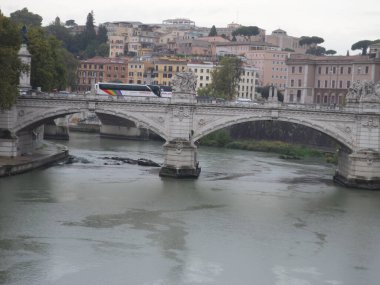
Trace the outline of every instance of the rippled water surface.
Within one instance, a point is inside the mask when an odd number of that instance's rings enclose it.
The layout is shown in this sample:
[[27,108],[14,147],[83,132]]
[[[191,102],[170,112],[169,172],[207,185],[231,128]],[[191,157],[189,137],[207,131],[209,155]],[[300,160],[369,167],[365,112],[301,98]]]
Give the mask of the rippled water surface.
[[202,170],[199,180],[184,180],[162,179],[157,175],[160,169],[110,161],[107,157],[147,158],[159,163],[163,162],[162,143],[101,139],[96,135],[72,133],[68,146],[77,159],[73,164],[59,165],[13,177],[0,179],[0,284],[22,285],[65,284],[135,284],[147,285],[186,284],[271,284],[281,285],[332,284],[380,284],[380,192],[375,192],[343,188],[332,184],[333,166],[317,161],[285,161],[272,154],[200,147],[199,153]]

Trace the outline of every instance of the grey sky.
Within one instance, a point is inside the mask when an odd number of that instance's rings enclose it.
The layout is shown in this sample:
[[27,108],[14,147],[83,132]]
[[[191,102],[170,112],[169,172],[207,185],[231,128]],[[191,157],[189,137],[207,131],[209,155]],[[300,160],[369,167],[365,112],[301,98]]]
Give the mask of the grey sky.
[[84,24],[88,13],[93,9],[96,23],[97,24],[109,21],[139,21],[145,23],[160,23],[166,19],[183,17],[195,21],[196,25],[210,27],[214,24],[218,27],[225,27],[233,21],[243,25],[252,25],[265,29],[267,34],[278,28],[286,30],[289,35],[298,37],[303,36],[319,36],[325,39],[324,47],[328,49],[334,49],[340,54],[345,54],[354,42],[366,39],[372,40],[380,39],[380,0],[359,1],[355,0],[321,0],[317,1],[303,0],[265,0],[261,1],[245,0],[192,0],[188,1],[174,0],[144,0],[136,1],[104,0],[67,0],[63,1],[47,0],[1,0],[0,9],[4,15],[9,16],[10,13],[25,7],[30,11],[43,16],[43,24],[47,25],[59,16],[62,22],[72,18],[79,24]]

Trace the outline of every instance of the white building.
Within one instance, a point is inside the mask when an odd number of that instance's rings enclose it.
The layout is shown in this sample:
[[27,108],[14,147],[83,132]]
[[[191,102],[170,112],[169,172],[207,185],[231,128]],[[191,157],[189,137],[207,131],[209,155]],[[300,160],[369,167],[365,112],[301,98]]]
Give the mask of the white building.
[[194,73],[194,74],[197,78],[197,85],[196,89],[207,87],[212,81],[211,72],[215,69],[216,65],[210,62],[205,62],[203,63],[189,63],[187,64],[188,70]]
[[240,81],[237,87],[237,98],[248,99],[252,100],[256,99],[255,95],[255,91],[258,78],[257,79],[258,69],[252,66],[243,66],[243,70],[241,74]]

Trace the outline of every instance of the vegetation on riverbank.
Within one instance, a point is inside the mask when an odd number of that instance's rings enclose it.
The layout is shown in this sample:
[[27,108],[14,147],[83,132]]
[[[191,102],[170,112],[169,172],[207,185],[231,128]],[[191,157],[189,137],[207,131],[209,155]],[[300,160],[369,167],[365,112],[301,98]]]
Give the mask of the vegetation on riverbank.
[[335,153],[329,153],[306,146],[300,145],[291,144],[279,141],[257,140],[234,140],[230,137],[229,133],[225,130],[220,130],[206,136],[200,140],[200,145],[217,147],[221,147],[233,149],[238,149],[251,151],[270,152],[280,154],[280,158],[287,159],[297,159],[315,157],[325,158],[326,162],[336,164],[337,160],[337,157]]

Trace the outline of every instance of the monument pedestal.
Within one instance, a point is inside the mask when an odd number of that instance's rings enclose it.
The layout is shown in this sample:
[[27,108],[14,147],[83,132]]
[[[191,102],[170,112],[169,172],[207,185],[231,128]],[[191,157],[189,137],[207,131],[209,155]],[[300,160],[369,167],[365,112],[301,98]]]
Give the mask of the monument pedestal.
[[196,178],[199,176],[201,169],[198,165],[197,156],[197,147],[193,144],[187,141],[176,140],[178,141],[172,141],[165,143],[164,147],[165,159],[164,164],[161,169],[159,173],[160,176],[168,177],[181,178]]

